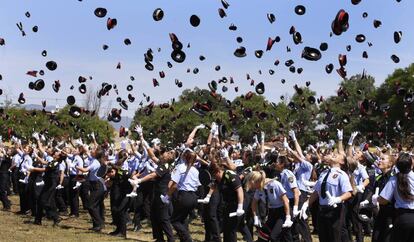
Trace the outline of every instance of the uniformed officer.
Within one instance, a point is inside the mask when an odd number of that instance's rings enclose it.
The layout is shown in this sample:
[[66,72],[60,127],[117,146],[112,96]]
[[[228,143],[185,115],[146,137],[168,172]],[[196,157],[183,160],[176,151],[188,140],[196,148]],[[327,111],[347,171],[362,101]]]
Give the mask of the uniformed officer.
[[[82,167],[84,167],[84,162],[79,151],[79,149],[76,149],[72,155],[68,157],[69,175],[69,198],[70,212],[70,216],[77,217],[79,217],[79,197],[80,189],[81,189],[78,184],[80,183],[78,178],[83,176],[82,172],[78,171],[76,168],[77,166]],[[81,187],[85,185],[86,184],[82,184]]]
[[161,195],[161,200],[165,203],[169,203],[170,199],[175,191],[178,191],[176,195],[173,199],[173,212],[171,218],[172,225],[176,231],[181,242],[187,242],[192,241],[190,233],[188,229],[188,224],[186,221],[192,210],[196,208],[198,195],[197,197],[196,191],[201,184],[199,180],[199,171],[193,166],[196,161],[196,154],[190,150],[183,152],[182,158],[185,162],[176,166],[171,175],[171,179],[167,195]]
[[56,189],[58,185],[59,165],[67,158],[64,154],[56,150],[53,154],[53,158],[46,160],[38,155],[37,152],[34,152],[34,156],[39,163],[46,164],[44,168],[30,168],[31,172],[44,172],[43,180],[44,182],[39,198],[39,200],[35,218],[35,224],[41,225],[43,215],[43,211],[46,211],[46,216],[54,220],[54,225],[57,225],[61,220],[57,212],[55,199],[56,193]]
[[274,179],[266,179],[264,171],[253,171],[249,178],[249,183],[256,189],[252,206],[252,210],[254,215],[254,222],[255,226],[262,227],[261,222],[256,214],[257,202],[260,200],[267,204],[268,212],[267,220],[264,226],[268,232],[268,240],[273,242],[278,241],[292,241],[292,236],[290,230],[290,228],[293,224],[290,213],[289,201],[286,195],[286,191],[281,183]]
[[80,166],[76,166],[76,170],[77,169],[82,172],[89,172],[87,180],[89,181],[90,187],[90,195],[89,199],[88,210],[93,222],[93,226],[90,230],[97,232],[100,232],[104,227],[104,220],[103,215],[101,211],[103,204],[105,192],[104,185],[102,181],[102,178],[97,175],[98,170],[101,168],[101,164],[105,163],[105,155],[103,150],[95,150],[90,153],[85,146],[84,150],[88,157],[89,161],[89,165],[85,168]]
[[10,174],[9,170],[12,165],[12,161],[10,155],[9,157],[8,151],[3,148],[1,148],[0,153],[0,201],[2,202],[3,206],[3,211],[10,211],[11,205],[11,203],[7,195],[8,185],[9,180],[10,182]]
[[[377,215],[374,218],[374,225],[372,237],[372,242],[391,242],[391,234],[393,225],[394,207],[394,202],[392,201],[385,205],[380,205]],[[375,184],[375,189],[378,189],[378,192],[382,192],[383,189],[387,183],[394,174],[392,168],[394,164],[394,159],[391,155],[385,154],[381,154],[378,164],[378,168],[380,169],[381,173],[376,177]]]
[[340,154],[333,152],[324,157],[325,162],[330,165],[330,169],[323,172],[319,178],[314,188],[315,192],[311,196],[309,200],[309,206],[318,199],[319,200],[318,229],[319,240],[322,242],[341,242],[342,231],[344,220],[344,209],[343,202],[351,198],[352,187],[348,175],[339,168],[346,163],[346,157],[342,154]]
[[[310,162],[306,160],[299,143],[296,138],[294,130],[289,131],[289,135],[294,143],[295,145],[295,152],[290,148],[285,139],[284,143],[284,147],[289,151],[289,155],[293,158],[294,166],[293,174],[295,174],[298,187],[300,194],[299,200],[298,209],[302,209],[304,202],[308,200],[309,196],[312,191],[310,187],[305,183],[311,180],[312,174],[313,166]],[[307,242],[312,241],[309,226],[305,219],[298,218],[291,229],[294,241],[299,241],[299,233],[303,240]]]
[[215,180],[215,188],[213,187],[210,189],[216,189],[220,192],[223,199],[223,226],[222,230],[223,234],[223,240],[226,241],[233,242],[237,241],[237,231],[243,232],[242,233],[245,241],[253,241],[252,236],[246,225],[244,221],[244,194],[242,186],[240,179],[237,174],[233,171],[229,170],[224,170],[216,163],[212,163],[210,166],[211,175]]
[[393,224],[393,229],[391,241],[402,242],[406,242],[413,241],[414,235],[414,177],[412,157],[406,153],[401,153],[396,162],[396,166],[399,172],[389,180],[381,192],[379,196],[376,194],[372,197],[373,204],[377,204],[386,205],[394,199],[395,201],[394,207],[396,208],[395,216]]
[[58,185],[56,189],[56,205],[58,209],[59,213],[66,214],[67,214],[67,209],[69,194],[69,167],[67,163],[68,158],[66,157],[65,161],[59,163],[58,171],[59,171],[58,181]]
[[[13,164],[16,166],[18,179],[19,180],[18,184],[19,198],[20,210],[17,214],[26,214],[30,209],[29,199],[28,186],[27,182],[20,182],[25,180],[27,176],[27,171],[26,166],[27,162],[24,162],[24,154],[22,150],[20,149],[20,145],[16,144],[15,145],[15,150],[16,154],[13,157]],[[28,164],[31,165],[33,164]]]
[[144,184],[149,181],[154,181],[152,201],[151,202],[151,223],[152,227],[153,235],[157,242],[164,242],[164,233],[166,237],[168,242],[174,241],[173,233],[170,221],[170,216],[172,208],[171,204],[167,203],[168,204],[163,203],[161,199],[161,195],[167,194],[168,190],[168,184],[171,179],[171,166],[175,159],[176,154],[174,150],[167,151],[162,145],[159,152],[160,158],[152,157],[156,161],[158,165],[155,171],[150,173],[143,177],[136,180],[130,180],[135,185],[140,185]]

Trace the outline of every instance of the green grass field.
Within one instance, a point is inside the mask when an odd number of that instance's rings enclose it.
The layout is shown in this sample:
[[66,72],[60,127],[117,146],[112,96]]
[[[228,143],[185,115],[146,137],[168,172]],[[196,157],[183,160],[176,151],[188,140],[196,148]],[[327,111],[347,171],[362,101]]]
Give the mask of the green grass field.
[[[105,229],[100,233],[95,233],[88,230],[91,226],[89,214],[85,211],[81,211],[79,218],[70,218],[62,215],[63,220],[58,226],[54,227],[52,221],[44,220],[41,226],[35,225],[32,223],[34,219],[28,215],[18,215],[15,213],[19,210],[18,201],[18,196],[11,196],[12,206],[12,211],[8,212],[0,211],[0,241],[74,241],[126,241],[123,239],[115,238],[107,234],[114,230],[114,226],[109,224],[111,221],[110,213],[107,209],[106,216],[106,222]],[[142,229],[138,232],[134,232],[130,230],[127,233],[127,240],[144,242],[153,241],[152,236],[152,231],[149,225],[144,223]],[[199,219],[193,221],[190,227],[192,237],[195,242],[200,242],[204,241],[204,229],[203,225]],[[105,199],[106,207],[109,208],[109,199]],[[317,237],[313,235],[314,241],[318,241]],[[371,240],[365,237],[366,242]],[[239,235],[239,241],[243,241]]]

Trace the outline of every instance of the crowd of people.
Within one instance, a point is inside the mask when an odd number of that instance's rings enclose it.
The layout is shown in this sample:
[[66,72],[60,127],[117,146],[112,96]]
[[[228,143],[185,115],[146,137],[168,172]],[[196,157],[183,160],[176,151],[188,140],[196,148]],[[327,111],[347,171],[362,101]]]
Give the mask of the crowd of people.
[[242,144],[235,140],[226,140],[219,135],[218,124],[212,123],[207,141],[203,144],[195,143],[198,130],[208,128],[202,124],[194,128],[187,140],[177,147],[166,147],[160,139],[154,139],[148,143],[145,139],[143,127],[137,125],[134,130],[139,139],[125,138],[117,145],[106,143],[98,144],[92,134],[90,143],[86,144],[81,139],[61,140],[35,133],[26,141],[12,136],[12,146],[2,143],[0,151],[0,196],[5,211],[10,211],[11,205],[8,195],[9,188],[19,194],[20,199],[18,215],[32,214],[34,224],[40,225],[45,217],[52,220],[57,227],[61,220],[60,215],[67,213],[75,219],[79,217],[80,203],[88,211],[92,221],[91,231],[101,232],[105,225],[105,198],[109,196],[112,222],[117,227],[110,235],[126,238],[129,223],[133,225],[133,231],[138,232],[142,227],[141,223],[146,219],[151,226],[153,239],[157,241],[192,241],[189,220],[199,216],[204,225],[206,241],[237,242],[237,233],[241,234],[244,241],[295,241],[312,241],[311,233],[317,233],[320,242],[353,241],[362,242],[368,235],[374,241],[411,241],[414,236],[414,188],[413,155],[400,147],[394,148],[389,145],[374,148],[366,143],[355,145],[354,140],[359,134],[355,132],[351,134],[347,146],[343,144],[343,130],[337,130],[337,142],[319,142],[304,148],[299,143],[293,130],[267,143],[263,132],[254,136],[251,144]]

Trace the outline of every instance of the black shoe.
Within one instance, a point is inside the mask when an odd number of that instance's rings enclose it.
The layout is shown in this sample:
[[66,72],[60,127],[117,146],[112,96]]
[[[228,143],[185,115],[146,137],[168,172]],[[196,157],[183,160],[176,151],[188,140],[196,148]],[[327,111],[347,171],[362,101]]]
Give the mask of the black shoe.
[[35,220],[33,224],[38,225],[42,225],[41,221],[37,221]]
[[28,211],[19,211],[15,214],[21,215],[25,215],[29,213],[29,209]]
[[1,210],[7,212],[11,211],[11,208],[9,207],[5,207]]
[[138,232],[142,227],[142,225],[140,224],[136,225],[135,225],[133,229],[134,232]]
[[88,229],[95,232],[101,232],[102,228],[101,226],[97,226],[99,227],[95,227]]
[[54,222],[53,225],[56,226],[63,220],[59,217],[58,216],[55,220],[54,218]]
[[115,230],[115,231],[109,233],[109,235],[114,236],[115,236],[120,233],[119,230]]

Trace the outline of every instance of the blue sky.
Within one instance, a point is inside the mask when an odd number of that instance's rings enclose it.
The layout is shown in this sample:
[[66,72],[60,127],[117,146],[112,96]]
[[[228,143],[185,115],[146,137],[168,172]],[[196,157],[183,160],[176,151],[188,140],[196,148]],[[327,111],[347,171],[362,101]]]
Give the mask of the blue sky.
[[[89,88],[99,87],[102,82],[117,84],[121,97],[127,98],[126,85],[134,84],[133,95],[138,99],[124,115],[132,116],[145,92],[158,102],[163,102],[179,95],[181,91],[173,84],[176,78],[182,81],[185,88],[206,88],[209,81],[232,76],[239,87],[239,95],[253,89],[246,79],[246,72],[257,82],[263,81],[266,86],[265,96],[272,101],[279,101],[280,95],[292,95],[294,84],[305,85],[306,80],[312,82],[311,88],[321,95],[333,95],[341,79],[334,70],[330,76],[324,72],[325,65],[331,63],[338,67],[337,57],[340,53],[348,55],[348,76],[362,72],[363,68],[376,79],[376,85],[380,85],[395,68],[405,67],[414,61],[414,35],[411,24],[414,1],[404,0],[398,3],[394,0],[362,1],[358,6],[351,5],[351,0],[254,0],[228,0],[230,6],[226,18],[220,19],[217,9],[222,7],[220,0],[164,0],[138,1],[66,0],[60,1],[46,0],[28,1],[2,0],[0,11],[0,36],[6,40],[6,46],[0,46],[0,73],[3,77],[0,86],[4,91],[0,101],[4,100],[6,92],[16,103],[19,92],[25,92],[27,103],[38,104],[45,98],[49,105],[65,105],[66,95],[75,95],[81,104],[84,97],[77,90],[77,76],[93,76],[93,80],[88,81]],[[350,25],[349,30],[340,36],[329,37],[331,22],[341,7],[350,13]],[[185,50],[188,59],[182,64],[175,63],[170,59],[171,47],[168,33],[175,33],[183,44],[191,43],[191,48]],[[299,58],[304,46],[319,47],[321,42],[327,42],[329,47],[320,61],[312,62]],[[28,83],[37,79],[26,75],[26,71],[43,69],[47,72],[43,78],[47,86],[40,92],[29,90]],[[95,18],[94,11],[98,7],[105,7],[108,11],[107,17],[117,18],[119,25],[109,32],[106,28],[106,19]],[[281,42],[274,45],[272,50],[265,53],[260,60],[253,55],[255,50],[266,49],[267,37],[281,36]],[[154,49],[154,73],[145,69],[143,55],[148,48]],[[288,30],[293,25],[303,35],[303,43],[297,46],[293,42]],[[302,67],[305,71],[300,75],[290,73],[284,62],[289,59],[294,59],[296,68]],[[161,22],[155,22],[152,18],[152,12],[160,6],[166,14]],[[237,58],[232,54],[239,45],[247,47],[247,58]],[[117,95],[113,94],[104,98],[104,106],[119,107],[115,100]],[[188,20],[193,13],[201,18],[201,25],[194,29]],[[53,72],[47,71],[44,64],[51,59],[58,63],[58,69]],[[57,96],[52,90],[51,84],[58,78],[63,86]],[[294,13],[294,7],[299,4],[306,6],[306,14],[300,17]],[[393,31],[403,31],[402,41],[398,45],[393,42]],[[365,43],[355,43],[356,34],[364,34],[367,39]],[[24,38],[15,25],[21,21],[27,34]],[[269,24],[266,13],[275,13],[276,23]],[[224,96],[232,99],[236,94],[232,85]],[[394,53],[402,59],[399,64],[392,63],[390,57]],[[375,18],[383,22],[381,28],[375,29],[372,23]],[[152,77],[158,78],[160,86],[155,89],[152,85]],[[199,74],[187,73],[187,68],[200,68]],[[133,44],[126,47],[123,43],[124,38],[130,38]],[[233,23],[238,27],[238,31],[229,31],[228,26]],[[159,79],[158,71],[164,71],[167,78]],[[37,34],[30,31],[34,25],[40,26]],[[235,42],[238,35],[244,39],[242,45]],[[364,60],[361,53],[366,50],[370,57]],[[207,57],[204,62],[198,61],[199,54]],[[49,51],[47,58],[40,55],[43,50]],[[167,61],[172,61],[174,68],[167,68]],[[102,44],[110,45],[107,51],[102,50]],[[267,71],[271,68],[276,71],[271,77]],[[352,45],[352,52],[345,51],[348,44]],[[277,58],[281,61],[279,66],[272,65]],[[122,70],[115,69],[118,62],[122,64]],[[219,72],[213,70],[216,65],[222,66]],[[25,16],[26,10],[31,13],[30,19]],[[136,77],[134,83],[129,80],[131,75]],[[288,54],[285,47],[290,46],[292,51]],[[367,18],[362,17],[363,12],[369,13]],[[69,90],[70,85],[75,85],[75,90]],[[368,47],[367,42],[372,42],[374,46]],[[281,84],[281,79],[286,79],[286,84]]]

